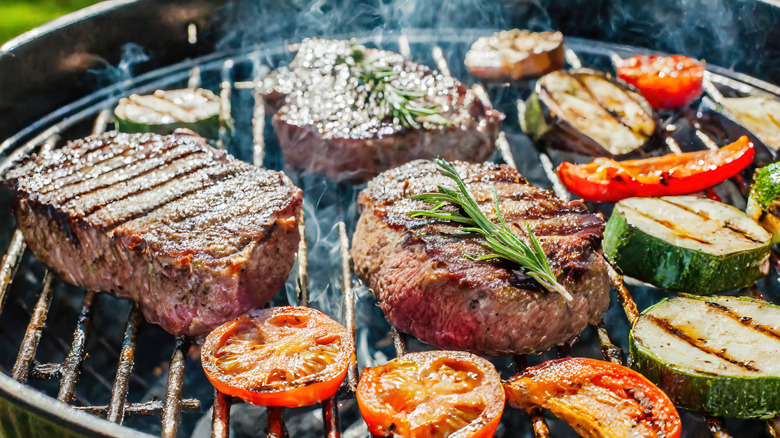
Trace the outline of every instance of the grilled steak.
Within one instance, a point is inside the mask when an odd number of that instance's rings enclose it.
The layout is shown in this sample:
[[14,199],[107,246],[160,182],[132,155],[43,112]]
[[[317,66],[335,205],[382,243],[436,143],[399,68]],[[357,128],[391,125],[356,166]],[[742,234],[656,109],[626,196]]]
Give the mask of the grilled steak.
[[504,260],[474,261],[467,258],[467,254],[477,257],[488,253],[483,236],[463,232],[459,224],[424,217],[410,218],[408,212],[430,208],[429,204],[408,199],[412,195],[438,191],[438,185],[455,186],[452,181],[438,173],[434,162],[418,160],[384,173],[372,180],[357,199],[362,212],[353,240],[352,254],[357,272],[373,290],[389,322],[400,330],[416,336],[423,341],[447,349],[461,349],[488,355],[511,355],[543,351],[570,340],[584,330],[588,323],[595,323],[609,305],[609,282],[604,261],[599,251],[604,223],[600,216],[588,212],[581,201],[562,201],[548,191],[531,186],[515,169],[493,164],[454,163],[456,168],[486,215],[497,222],[492,203],[492,186],[498,191],[503,218],[523,237],[526,220],[540,241],[554,272],[560,272],[558,279],[575,298],[570,302],[559,294],[546,291],[535,281],[523,274],[517,265]]
[[[290,65],[271,74],[264,83],[269,102],[279,108],[272,121],[287,164],[297,168],[324,174],[333,180],[359,182],[366,181],[380,172],[415,159],[440,157],[453,160],[484,161],[492,154],[503,114],[486,106],[471,90],[454,78],[437,73],[424,66],[406,61],[399,54],[366,48],[349,41],[310,39],[304,41]],[[412,109],[412,115],[405,119],[401,108]],[[415,111],[421,108],[438,114],[424,115]]]
[[110,133],[68,143],[63,149],[38,154],[8,173],[8,179],[15,192],[14,209],[26,242],[37,259],[72,284],[136,300],[147,320],[174,334],[199,335],[269,301],[283,285],[293,264],[298,241],[297,219],[302,203],[302,193],[284,174],[260,169],[209,147],[205,140],[190,131],[178,131],[172,135]]

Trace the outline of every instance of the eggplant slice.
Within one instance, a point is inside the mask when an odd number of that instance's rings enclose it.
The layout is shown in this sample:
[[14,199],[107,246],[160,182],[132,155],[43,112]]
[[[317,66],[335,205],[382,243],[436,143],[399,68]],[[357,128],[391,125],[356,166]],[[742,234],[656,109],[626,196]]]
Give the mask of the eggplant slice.
[[584,69],[571,72],[557,71],[547,74],[538,80],[534,93],[527,99],[524,120],[524,129],[534,140],[542,142],[547,147],[598,156],[604,156],[612,158],[622,157],[642,149],[658,131],[660,124],[657,116],[644,98],[629,85],[613,80],[605,73]]

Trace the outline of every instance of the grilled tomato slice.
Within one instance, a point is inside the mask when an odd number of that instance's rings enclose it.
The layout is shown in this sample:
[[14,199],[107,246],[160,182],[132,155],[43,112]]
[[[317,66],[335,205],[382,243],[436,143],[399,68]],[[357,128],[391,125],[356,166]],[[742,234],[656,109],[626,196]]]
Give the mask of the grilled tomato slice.
[[314,309],[302,307],[280,307],[259,310],[247,316],[242,316],[219,327],[209,334],[202,349],[202,365],[209,380],[220,391],[257,405],[295,407],[315,404],[335,394],[346,375],[349,364],[355,360],[354,344],[351,337],[345,328],[324,314]]
[[702,94],[703,79],[705,68],[705,63],[694,59],[679,55],[663,57],[642,55],[625,59],[617,69],[618,76],[625,81],[637,87],[642,93],[652,107],[656,109],[673,109],[686,106]]
[[681,431],[681,422],[678,412],[666,394],[639,373],[617,364],[588,358],[567,358],[548,361],[538,366],[529,368],[505,383],[507,398],[513,407],[529,410],[541,407],[549,410],[554,414],[571,425],[581,436],[595,438],[641,437],[652,438],[679,438]]
[[357,399],[360,411],[372,434],[378,436],[428,437],[492,437],[496,430],[505,404],[505,396],[499,375],[491,363],[470,353],[450,351],[431,351],[420,353],[409,353],[382,366],[364,369],[357,390]]

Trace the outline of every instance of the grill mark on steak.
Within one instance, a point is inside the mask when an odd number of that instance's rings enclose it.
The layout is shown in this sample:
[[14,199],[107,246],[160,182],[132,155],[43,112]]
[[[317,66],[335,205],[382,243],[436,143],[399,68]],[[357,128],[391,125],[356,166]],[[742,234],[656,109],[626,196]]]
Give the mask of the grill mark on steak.
[[104,208],[111,204],[125,200],[153,190],[178,179],[182,179],[202,169],[211,166],[207,163],[200,163],[191,168],[185,169],[187,170],[177,172],[172,179],[159,182],[150,186],[145,187],[109,200],[101,204],[96,204],[90,209],[85,212],[86,216],[92,215],[99,210]]
[[[105,182],[97,184],[91,187],[88,184],[82,192],[77,191],[69,195],[62,199],[61,204],[66,204],[70,201],[79,197],[92,194],[102,189],[108,188],[114,185],[124,183],[141,178],[172,164],[177,159],[182,159],[195,154],[205,154],[202,151],[188,150],[181,155],[163,160],[158,164],[152,167],[133,173],[123,173],[124,179],[110,179],[107,175],[125,167],[123,166],[107,171],[101,174],[96,175],[94,180],[104,180]],[[59,191],[61,188],[53,191]]]
[[[121,168],[129,164],[134,164],[151,156],[160,151],[152,148],[147,155],[141,156],[137,155],[138,148],[123,148],[119,145],[109,144],[100,149],[110,149],[105,155],[96,157],[90,157],[89,154],[83,160],[82,165],[75,167],[60,166],[48,172],[51,182],[42,193],[47,193],[75,183],[81,182],[86,178],[98,176],[104,172],[104,166],[108,164],[114,165],[118,164],[117,168]],[[126,164],[123,158],[129,156],[133,156],[134,160]],[[61,184],[55,186],[54,182],[60,182]],[[146,146],[148,142],[141,145]]]
[[[235,176],[227,171],[217,175],[216,178],[210,178],[200,182],[200,185],[195,186],[184,192],[164,200],[153,205],[147,206],[129,216],[120,218],[106,223],[106,230],[112,230],[128,222],[132,221],[141,217],[149,215],[168,204],[179,201],[197,193],[206,188],[211,186],[224,179],[229,179]],[[204,169],[195,169],[193,173],[199,171]],[[157,187],[161,187],[167,184],[163,184]],[[171,183],[171,180],[166,183]]]
[[[159,241],[165,243],[174,239],[166,239],[168,235],[176,237],[177,246],[185,249],[189,246],[188,242],[192,240],[197,241],[200,237],[182,234],[180,230],[193,228],[202,229],[206,232],[218,226],[227,229],[251,227],[252,223],[265,221],[263,212],[257,208],[257,204],[252,202],[234,202],[230,192],[242,193],[259,184],[248,173],[223,181],[192,196],[202,198],[177,201],[183,206],[168,204],[164,209],[141,219],[138,223],[130,223],[124,228],[127,233],[130,229],[140,228],[145,230],[144,235],[146,240],[153,243]],[[259,196],[274,210],[284,211],[288,208],[290,200],[285,198],[273,198],[271,193],[260,192]],[[242,251],[249,241],[234,241],[231,236],[223,236],[224,242],[233,248],[221,251],[219,257],[225,257]],[[155,221],[155,215],[166,217],[165,221],[156,221],[156,226],[144,226],[143,222]]]
[[[408,197],[437,190],[440,185],[454,185],[451,180],[439,174],[433,162],[418,160],[379,175],[358,196],[361,215],[353,240],[352,253],[356,272],[373,290],[386,317],[395,327],[441,348],[462,349],[489,355],[515,355],[541,351],[570,340],[599,318],[608,307],[610,285],[605,262],[599,253],[604,224],[601,215],[589,213],[582,201],[561,201],[550,192],[529,185],[514,169],[489,163],[483,164],[453,163],[485,215],[497,221],[492,198],[492,186],[496,187],[503,217],[527,243],[526,221],[537,236],[553,270],[574,299],[569,303],[559,294],[548,292],[514,263],[503,260],[474,261],[466,256],[478,257],[491,253],[482,235],[463,232],[461,224],[433,218],[409,217],[408,212],[432,208],[429,204]],[[443,208],[455,212],[455,207],[450,206]]]
[[[40,173],[66,168],[68,164],[73,163],[73,160],[85,155],[91,154],[100,149],[104,149],[107,145],[101,142],[93,142],[91,147],[83,151],[81,151],[77,156],[73,151],[71,143],[67,144],[64,148],[48,153],[58,154],[62,160],[53,159],[39,170]],[[21,173],[25,173],[29,171],[24,164],[19,169]],[[30,166],[34,165],[34,160],[29,162]]]
[[[299,238],[297,219],[301,213],[302,201],[301,191],[283,174],[256,168],[213,149],[200,137],[180,130],[170,136],[121,134],[111,133],[69,143],[71,157],[48,153],[34,157],[9,172],[9,181],[15,194],[12,204],[28,246],[37,259],[68,282],[88,289],[105,291],[135,300],[148,320],[177,335],[198,336],[250,310],[265,305],[283,286],[292,267]],[[71,174],[91,159],[77,156],[85,150],[98,150],[96,162],[113,153],[115,158],[89,171],[102,174],[81,184],[43,194],[36,191],[51,175],[42,175],[34,170],[73,159],[70,168],[57,170],[57,175]],[[138,163],[119,171],[105,171],[119,165],[119,159]],[[60,200],[81,193],[64,204]]]

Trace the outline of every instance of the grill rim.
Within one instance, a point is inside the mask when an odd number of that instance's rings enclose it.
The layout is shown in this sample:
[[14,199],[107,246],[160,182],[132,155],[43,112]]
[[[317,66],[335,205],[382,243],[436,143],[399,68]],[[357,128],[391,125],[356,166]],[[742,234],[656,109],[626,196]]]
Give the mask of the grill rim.
[[71,406],[46,395],[25,384],[16,381],[5,373],[0,373],[0,398],[15,404],[15,407],[23,409],[28,413],[49,421],[63,427],[67,426],[70,431],[87,436],[100,437],[119,437],[148,438],[153,436],[130,428],[113,423],[101,417],[84,412],[79,411]]

